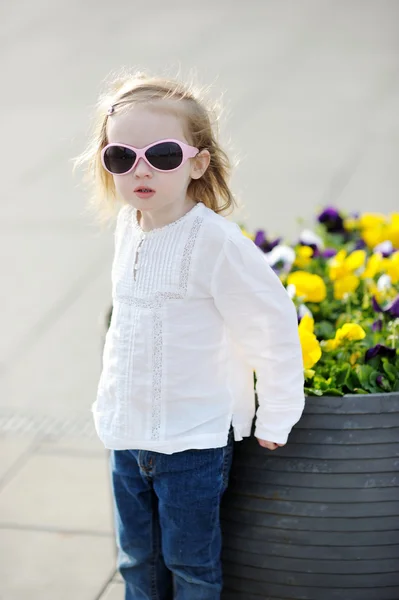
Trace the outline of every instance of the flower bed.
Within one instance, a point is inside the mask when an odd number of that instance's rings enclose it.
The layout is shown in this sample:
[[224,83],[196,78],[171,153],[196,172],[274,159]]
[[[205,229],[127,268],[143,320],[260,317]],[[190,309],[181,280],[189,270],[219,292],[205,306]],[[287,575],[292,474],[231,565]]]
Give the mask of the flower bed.
[[263,230],[251,236],[279,275],[297,306],[300,336],[304,359],[307,397],[303,416],[292,431],[287,446],[268,453],[251,436],[236,444],[229,485],[222,504],[224,590],[222,600],[393,600],[399,599],[399,363],[397,347],[399,316],[399,216],[366,215],[346,218],[331,207],[319,214],[317,231],[303,231],[296,245],[286,246],[280,240],[268,241]]
[[304,358],[306,385],[305,390],[308,396],[378,393],[399,391],[399,357],[397,351],[399,335],[399,213],[388,216],[373,214],[353,215],[346,217],[333,208],[327,208],[318,216],[315,231],[303,230],[296,244],[290,246],[281,243],[281,238],[269,241],[263,229],[252,235],[243,230],[265,254],[265,259],[279,275],[297,306],[300,336]]

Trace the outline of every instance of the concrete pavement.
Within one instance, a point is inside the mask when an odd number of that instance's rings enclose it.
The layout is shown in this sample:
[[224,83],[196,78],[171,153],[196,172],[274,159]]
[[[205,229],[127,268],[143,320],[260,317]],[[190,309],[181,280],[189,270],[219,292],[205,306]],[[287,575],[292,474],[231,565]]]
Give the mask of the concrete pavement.
[[251,0],[244,3],[172,0],[147,3],[123,0],[113,5],[102,0],[41,0],[25,1],[0,6],[0,62],[2,69],[1,121],[2,195],[0,206],[0,249],[2,334],[0,338],[0,556],[0,600],[123,600],[123,586],[115,573],[115,556],[106,454],[94,434],[90,411],[99,375],[103,316],[110,302],[110,269],[112,258],[112,230],[99,232],[85,213],[86,196],[78,177],[72,178],[70,159],[84,148],[90,113],[102,81],[110,71],[124,65],[188,74],[196,70],[200,82],[214,85],[213,96],[225,92],[226,115],[222,122],[222,137],[241,161],[233,176],[233,187],[244,205],[235,215],[251,229],[261,225],[271,233],[295,237],[300,229],[297,216],[309,224],[316,208],[328,202],[349,210],[398,211],[399,106],[399,1],[393,0]]

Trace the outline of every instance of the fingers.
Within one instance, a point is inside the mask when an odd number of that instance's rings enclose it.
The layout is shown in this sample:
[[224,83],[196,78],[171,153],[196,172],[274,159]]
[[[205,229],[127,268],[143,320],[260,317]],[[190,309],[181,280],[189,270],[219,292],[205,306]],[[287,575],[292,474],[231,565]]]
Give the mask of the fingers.
[[260,445],[261,446],[268,449],[272,451],[278,448],[278,447],[282,447],[286,444],[280,444],[257,438]]

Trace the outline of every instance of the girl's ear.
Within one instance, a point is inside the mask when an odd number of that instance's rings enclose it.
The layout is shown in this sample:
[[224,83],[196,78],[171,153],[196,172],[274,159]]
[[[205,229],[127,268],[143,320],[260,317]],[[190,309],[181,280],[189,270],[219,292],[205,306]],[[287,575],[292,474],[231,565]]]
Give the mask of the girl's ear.
[[204,174],[208,167],[210,163],[210,154],[208,150],[204,149],[192,159],[191,166],[191,179],[198,179]]

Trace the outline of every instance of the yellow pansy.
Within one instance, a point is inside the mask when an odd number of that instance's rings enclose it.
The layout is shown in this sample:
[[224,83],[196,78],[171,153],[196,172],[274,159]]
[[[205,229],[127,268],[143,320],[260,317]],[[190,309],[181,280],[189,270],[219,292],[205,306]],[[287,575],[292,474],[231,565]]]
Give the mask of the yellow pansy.
[[387,239],[392,242],[392,243],[395,248],[399,248],[399,213],[394,213],[390,215],[390,220],[387,227]]
[[362,232],[362,237],[369,248],[373,248],[386,240],[386,216],[379,213],[365,213],[360,217],[359,222],[360,228]]
[[332,340],[328,340],[323,343],[323,349],[328,352],[334,350],[338,347],[339,343],[339,341],[335,339],[330,339]]
[[379,227],[381,228],[362,230],[362,237],[365,242],[369,248],[373,248],[387,239],[387,233],[385,227]]
[[347,293],[352,293],[356,290],[359,285],[360,281],[358,277],[354,275],[350,274],[334,281],[334,298],[338,300],[342,300]]
[[332,281],[334,281],[339,278],[347,274],[347,270],[345,266],[345,260],[348,253],[344,250],[340,250],[329,262],[329,276]]
[[368,259],[365,271],[361,275],[361,279],[370,279],[374,278],[377,273],[382,272],[384,263],[382,254],[378,253],[375,253]]
[[355,341],[363,339],[366,335],[366,334],[362,327],[354,323],[346,323],[340,328],[336,331],[335,338],[327,341],[323,343],[324,350],[329,351],[335,350],[338,347],[346,340],[351,341]]
[[383,215],[376,213],[365,213],[360,219],[359,224],[362,231],[362,236],[368,247],[372,248],[381,243],[387,241],[391,241],[394,247],[399,247],[399,213],[392,213],[388,219]]
[[348,340],[355,341],[363,339],[366,335],[366,333],[362,327],[357,324],[353,323],[345,323],[341,328],[337,330],[336,334],[335,339],[340,341],[344,340]]
[[354,218],[347,218],[343,220],[344,229],[347,231],[353,231],[359,228],[359,220]]
[[302,298],[304,302],[322,302],[326,297],[327,292],[325,283],[321,277],[304,271],[297,271],[288,275],[287,283],[289,284],[295,285],[297,298],[298,297]]
[[366,254],[364,250],[359,250],[352,252],[348,257],[345,250],[341,250],[338,254],[329,261],[329,277],[334,283],[334,295],[335,299],[342,299],[346,293],[350,293],[356,290],[359,284],[359,278],[352,273],[359,269],[364,265],[366,258]]
[[302,318],[298,328],[299,335],[302,351],[303,363],[306,370],[310,369],[318,362],[321,357],[322,353],[320,345],[316,337],[313,332],[314,328],[314,322],[311,316],[307,314]]
[[349,255],[345,260],[345,266],[348,271],[352,272],[358,269],[364,265],[366,258],[366,252],[363,250],[356,250]]
[[313,249],[309,246],[299,246],[296,252],[296,258],[294,264],[296,266],[297,266],[302,269],[309,265],[311,261],[312,257],[314,253]]
[[391,241],[394,247],[399,247],[399,213],[392,213],[388,219],[382,215],[368,213],[363,216],[360,221],[360,225],[362,232],[362,236],[367,245],[372,248],[381,243],[387,241]]
[[314,320],[310,315],[309,313],[306,313],[302,318],[299,325],[299,330],[302,331],[307,331],[310,333],[314,333]]
[[359,224],[362,229],[374,229],[380,227],[386,223],[386,216],[380,213],[363,213],[359,219]]
[[399,282],[399,251],[394,253],[393,253],[389,259],[385,259],[384,262],[385,272],[390,276],[392,284],[395,284]]

